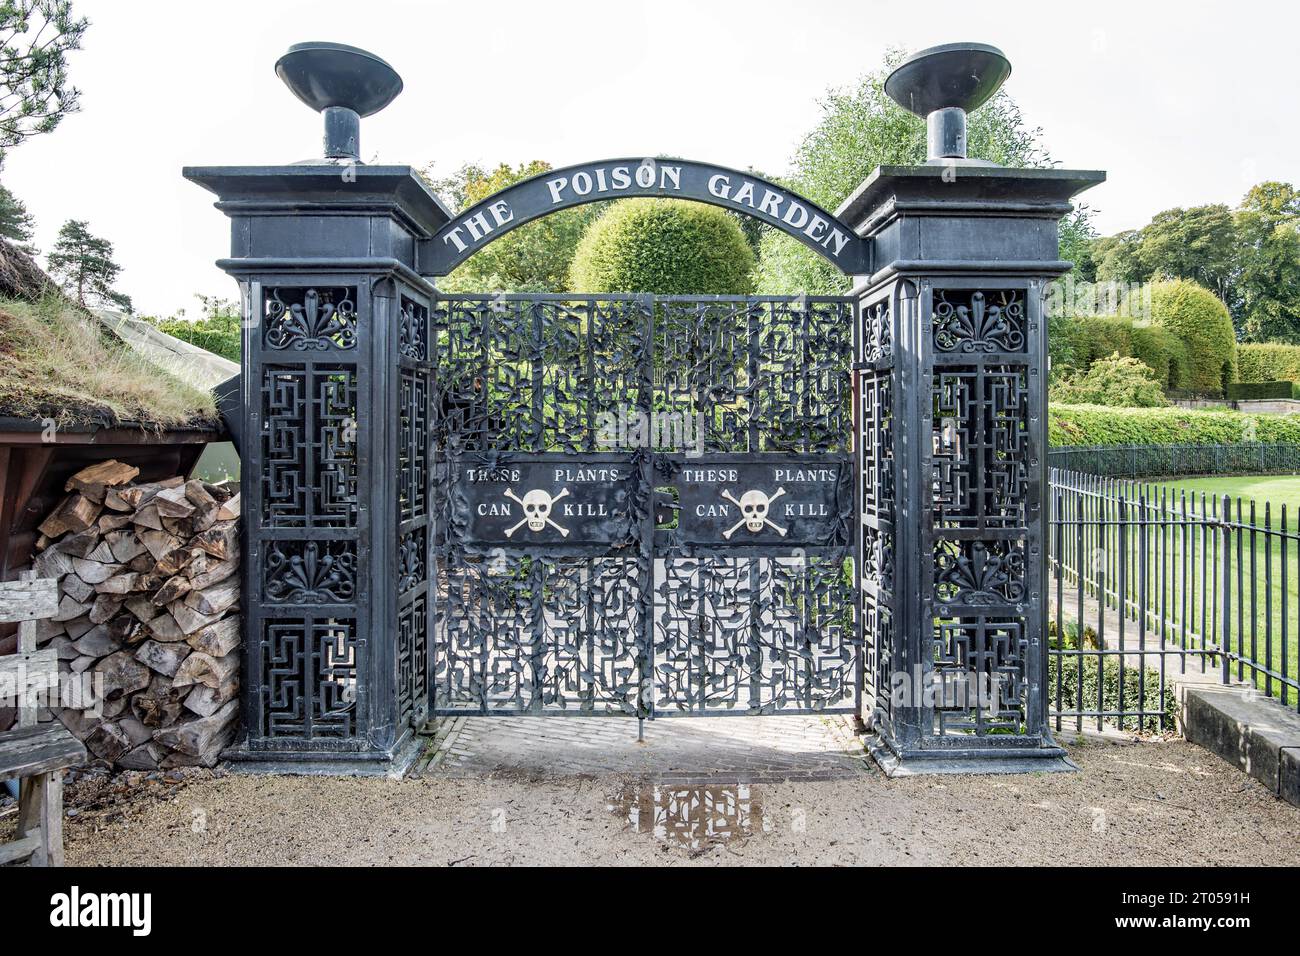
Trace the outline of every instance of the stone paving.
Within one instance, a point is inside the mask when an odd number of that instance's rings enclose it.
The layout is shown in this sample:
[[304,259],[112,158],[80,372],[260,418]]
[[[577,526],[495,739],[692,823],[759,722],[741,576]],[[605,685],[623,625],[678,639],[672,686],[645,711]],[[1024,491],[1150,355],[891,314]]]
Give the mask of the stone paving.
[[874,771],[848,718],[837,716],[796,716],[680,718],[646,721],[644,742],[638,742],[636,720],[615,718],[505,717],[446,718],[434,741],[433,754],[419,773],[479,775],[510,772],[539,776],[592,775],[633,775],[650,781],[691,786],[847,779]]

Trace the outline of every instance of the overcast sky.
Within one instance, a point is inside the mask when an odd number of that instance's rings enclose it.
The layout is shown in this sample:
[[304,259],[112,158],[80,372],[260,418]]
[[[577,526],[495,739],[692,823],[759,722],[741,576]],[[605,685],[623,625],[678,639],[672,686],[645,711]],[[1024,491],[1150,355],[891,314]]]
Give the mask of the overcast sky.
[[610,157],[668,154],[782,174],[799,139],[817,120],[819,96],[878,66],[885,50],[967,40],[997,44],[1014,65],[1007,87],[1064,167],[1107,169],[1109,181],[1087,194],[1103,234],[1141,225],[1162,208],[1216,202],[1234,204],[1257,180],[1300,180],[1295,37],[1300,20],[1295,2],[1154,3],[1137,0],[1077,4],[850,0],[665,0],[416,2],[412,0],[149,2],[141,0],[74,0],[93,23],[69,67],[84,107],[55,130],[11,151],[2,178],[38,218],[37,246],[47,252],[62,221],[75,216],[114,242],[123,271],[121,285],[145,315],[195,310],[194,292],[234,297],[235,285],[211,264],[228,252],[229,230],[211,195],[179,176],[183,165],[279,163],[319,155],[321,120],[279,84],[272,63],[293,42],[324,39],[364,47],[389,61],[405,79],[405,91],[389,108],[361,125],[364,159],[451,171],[466,162],[546,160],[556,165]]

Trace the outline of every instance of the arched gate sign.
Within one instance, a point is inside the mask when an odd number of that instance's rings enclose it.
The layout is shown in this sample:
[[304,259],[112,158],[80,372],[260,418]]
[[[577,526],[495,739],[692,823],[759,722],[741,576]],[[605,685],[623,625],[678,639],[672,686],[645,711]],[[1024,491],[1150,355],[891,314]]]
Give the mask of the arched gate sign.
[[718,206],[759,219],[799,240],[851,276],[868,272],[867,244],[832,214],[803,197],[753,174],[688,160],[647,158],[599,161],[548,171],[503,189],[452,219],[420,247],[420,270],[430,275],[445,275],[475,252],[510,230],[538,218],[579,204],[639,196],[689,199]]
[[[878,169],[833,213],[754,175],[682,159],[613,160],[558,169],[518,184],[453,217],[410,167],[359,164],[358,119],[385,106],[402,87],[391,68],[366,52],[330,44],[300,44],[276,67],[298,96],[326,115],[326,159],[288,166],[186,168],[232,220],[232,255],[218,264],[239,281],[245,314],[240,396],[232,412],[242,438],[244,622],[243,731],[232,757],[281,766],[386,770],[411,758],[428,717],[456,713],[619,714],[637,717],[848,710],[871,724],[873,751],[886,766],[1036,769],[1063,765],[1047,724],[1045,563],[1046,283],[1071,266],[1057,257],[1057,223],[1073,197],[1105,174],[1055,169],[1012,170],[965,160],[965,112],[992,96],[1010,68],[997,50],[972,43],[934,49],[905,61],[885,86],[903,106],[928,117],[930,162]],[[570,205],[631,195],[680,196],[747,213],[787,232],[857,279],[846,297],[442,296],[435,279],[511,228]]]

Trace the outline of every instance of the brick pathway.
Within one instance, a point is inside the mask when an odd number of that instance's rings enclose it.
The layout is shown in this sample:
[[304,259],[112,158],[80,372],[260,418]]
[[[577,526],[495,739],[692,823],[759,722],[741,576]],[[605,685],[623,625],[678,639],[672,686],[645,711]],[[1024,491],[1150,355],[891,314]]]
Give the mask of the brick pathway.
[[847,718],[810,716],[739,717],[662,719],[645,723],[645,743],[638,743],[636,720],[616,718],[483,717],[445,719],[424,773],[484,775],[502,771],[520,771],[535,775],[633,775],[658,782],[691,786],[844,779],[871,772],[862,746]]

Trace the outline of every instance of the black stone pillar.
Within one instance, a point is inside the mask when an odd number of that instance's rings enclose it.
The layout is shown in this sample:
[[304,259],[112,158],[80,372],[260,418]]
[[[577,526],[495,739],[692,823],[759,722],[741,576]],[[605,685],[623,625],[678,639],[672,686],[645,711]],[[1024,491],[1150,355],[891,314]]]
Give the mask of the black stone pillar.
[[873,246],[872,272],[858,288],[861,316],[856,359],[862,537],[861,618],[866,640],[866,683],[875,752],[887,770],[1043,770],[1066,765],[1048,729],[1044,688],[1046,659],[1046,285],[1070,266],[1059,260],[1057,225],[1072,196],[1104,179],[1104,173],[1048,169],[1009,169],[963,160],[878,169],[837,213]]
[[449,217],[430,190],[409,167],[321,163],[278,167],[187,168],[183,175],[215,193],[232,226],[231,256],[217,264],[240,283],[244,319],[242,372],[243,444],[242,470],[244,731],[232,756],[289,769],[388,770],[414,752],[416,728],[427,707],[427,649],[431,602],[428,523],[430,484],[427,398],[431,389],[428,319],[432,287],[414,271],[416,243],[434,233]]

